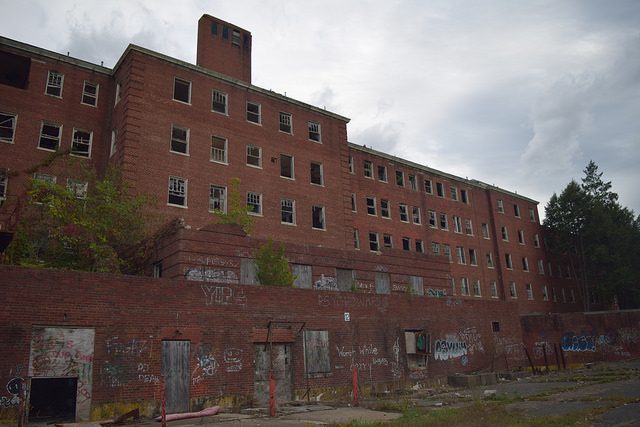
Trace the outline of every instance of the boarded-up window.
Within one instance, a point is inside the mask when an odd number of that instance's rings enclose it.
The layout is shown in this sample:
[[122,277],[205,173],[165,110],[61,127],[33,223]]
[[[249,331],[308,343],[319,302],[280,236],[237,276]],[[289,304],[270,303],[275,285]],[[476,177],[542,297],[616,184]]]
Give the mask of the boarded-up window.
[[390,294],[390,278],[388,273],[380,272],[375,272],[376,293],[381,294]]
[[305,370],[307,374],[312,374],[329,373],[331,369],[329,354],[329,340],[328,331],[306,331],[305,329],[304,334]]
[[292,264],[292,272],[295,278],[294,281],[294,287],[299,288],[312,289],[312,269],[310,265]]
[[410,275],[409,280],[411,287],[411,293],[415,295],[424,295],[423,277],[411,276]]
[[241,284],[252,285],[258,284],[257,275],[257,270],[256,263],[254,259],[242,258],[240,264]]
[[336,268],[337,282],[337,286],[340,291],[351,291],[354,287],[354,279],[353,270],[349,269],[344,269]]

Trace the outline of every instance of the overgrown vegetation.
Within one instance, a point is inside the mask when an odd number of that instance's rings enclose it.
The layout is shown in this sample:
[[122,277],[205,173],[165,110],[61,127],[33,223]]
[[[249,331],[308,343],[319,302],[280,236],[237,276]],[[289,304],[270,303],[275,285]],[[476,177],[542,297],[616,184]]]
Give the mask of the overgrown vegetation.
[[224,224],[231,224],[240,225],[245,233],[250,234],[254,224],[253,219],[248,212],[248,207],[242,201],[240,190],[240,179],[236,177],[230,180],[228,195],[228,202],[227,211],[218,210],[214,211],[219,223]]
[[256,260],[257,278],[260,284],[267,285],[289,287],[293,286],[295,277],[289,269],[288,262],[284,255],[284,248],[281,243],[276,250],[273,247],[273,243],[270,238],[268,242],[260,246],[256,254]]

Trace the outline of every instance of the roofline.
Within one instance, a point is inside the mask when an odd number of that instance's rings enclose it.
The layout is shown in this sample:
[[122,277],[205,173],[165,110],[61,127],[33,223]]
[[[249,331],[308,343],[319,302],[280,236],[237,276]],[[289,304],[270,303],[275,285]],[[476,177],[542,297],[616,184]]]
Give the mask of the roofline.
[[474,186],[486,190],[494,190],[538,205],[539,202],[533,199],[527,197],[478,180],[472,179],[464,178],[416,163],[361,145],[350,142],[348,142],[348,147],[354,150],[373,155],[401,164],[408,167],[432,174],[441,176],[464,183],[470,186]]
[[31,53],[32,54],[45,57],[62,62],[65,62],[83,68],[111,76],[113,71],[109,68],[66,55],[61,54],[25,43],[4,37],[0,36],[0,44]]
[[304,109],[311,111],[348,123],[350,119],[346,117],[294,99],[285,96],[278,93],[255,86],[231,77],[197,65],[192,64],[146,48],[133,44],[129,44],[114,67],[113,72],[114,76],[128,54],[132,52],[136,52],[153,57],[162,61],[168,62],[174,65],[185,68],[197,73],[220,80],[224,82],[246,90],[254,92],[288,103],[296,105]]

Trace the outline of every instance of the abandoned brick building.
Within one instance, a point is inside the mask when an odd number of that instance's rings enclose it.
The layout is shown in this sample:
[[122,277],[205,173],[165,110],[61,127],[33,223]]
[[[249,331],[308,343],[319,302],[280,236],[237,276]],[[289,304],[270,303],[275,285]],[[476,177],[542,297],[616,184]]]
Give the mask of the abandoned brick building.
[[[162,203],[152,209],[168,221],[181,218],[180,227],[160,243],[148,277],[107,276],[88,273],[46,272],[0,265],[0,280],[8,301],[24,299],[50,309],[17,314],[6,320],[0,339],[15,346],[15,355],[0,362],[0,378],[28,378],[32,409],[46,388],[72,389],[77,395],[72,411],[77,419],[94,418],[125,407],[144,401],[149,414],[157,409],[159,378],[185,386],[168,394],[171,410],[188,410],[223,398],[262,401],[267,365],[288,360],[292,364],[278,392],[283,401],[314,389],[347,386],[354,367],[373,384],[404,380],[419,381],[443,373],[494,367],[497,354],[508,354],[507,365],[527,365],[520,346],[542,341],[540,329],[522,331],[523,323],[549,326],[548,339],[578,327],[544,323],[546,313],[580,312],[582,299],[573,270],[546,255],[536,201],[473,179],[461,178],[347,141],[347,118],[251,84],[251,33],[236,26],[205,14],[199,21],[196,65],[130,44],[112,69],[0,37],[0,233],[11,234],[31,179],[64,182],[81,196],[90,190],[64,162],[44,162],[52,153],[68,151],[70,157],[103,173],[110,165],[119,169],[133,192],[155,195]],[[294,289],[267,289],[255,286],[254,249],[269,238],[285,243],[285,253],[296,278]],[[255,221],[251,237],[216,222],[213,210],[226,210],[230,181],[240,178],[240,191]],[[187,377],[170,380],[161,367],[167,354],[187,358]],[[144,287],[151,308],[134,307],[127,286]],[[11,416],[17,394],[2,397],[3,418]],[[416,350],[415,338],[422,332],[434,338],[422,352]],[[615,319],[615,328],[635,328],[637,317]],[[70,300],[81,293],[93,311],[86,313]],[[607,343],[624,357],[638,349],[614,345],[616,333]],[[587,333],[570,335],[594,338],[595,325]],[[61,367],[72,358],[75,364],[71,372]],[[268,338],[278,349],[265,350]],[[38,297],[40,285],[50,294]],[[67,296],[61,300],[49,300],[55,294]],[[179,299],[183,309],[171,305]],[[282,313],[283,300],[290,311]]]

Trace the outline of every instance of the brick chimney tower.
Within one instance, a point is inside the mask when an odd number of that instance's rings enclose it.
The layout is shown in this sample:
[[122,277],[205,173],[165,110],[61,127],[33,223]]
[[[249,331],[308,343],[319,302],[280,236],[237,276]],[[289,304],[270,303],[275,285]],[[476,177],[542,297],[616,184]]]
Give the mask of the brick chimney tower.
[[251,51],[252,37],[250,32],[209,15],[204,15],[198,20],[197,65],[220,73],[250,84],[251,80]]

